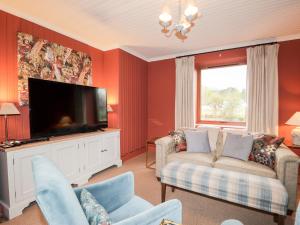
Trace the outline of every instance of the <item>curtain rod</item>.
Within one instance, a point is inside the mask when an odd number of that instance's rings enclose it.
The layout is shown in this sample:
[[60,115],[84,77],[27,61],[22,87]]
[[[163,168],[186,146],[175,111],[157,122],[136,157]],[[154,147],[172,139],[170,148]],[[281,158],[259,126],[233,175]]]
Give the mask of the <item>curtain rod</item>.
[[177,58],[181,58],[185,57],[194,56],[202,54],[211,53],[223,51],[232,50],[244,48],[255,47],[265,45],[271,45],[279,43],[277,42],[269,42],[271,43],[256,44],[245,46],[231,48],[218,50],[211,51],[205,52],[200,53],[190,54],[185,55],[176,57]]

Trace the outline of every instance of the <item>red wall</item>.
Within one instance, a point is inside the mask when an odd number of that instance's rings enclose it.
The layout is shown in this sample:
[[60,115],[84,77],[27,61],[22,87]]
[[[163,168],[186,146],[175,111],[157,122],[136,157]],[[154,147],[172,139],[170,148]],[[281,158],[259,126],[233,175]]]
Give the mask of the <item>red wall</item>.
[[109,113],[109,126],[121,129],[121,147],[122,151],[121,153],[122,159],[128,159],[144,151],[144,148],[147,136],[147,69],[148,65],[147,62],[119,49],[104,52],[104,72],[100,79],[106,88],[107,87],[109,95],[108,99],[108,103],[111,104],[114,112]]
[[[103,52],[99,50],[82,43],[50,30],[25,20],[7,13],[0,10],[0,85],[0,102],[17,102],[18,97],[17,88],[17,32],[24,32],[71,48],[88,53],[92,58],[93,68],[93,84],[96,86],[102,85],[99,82],[99,78],[102,72],[103,62]],[[8,122],[9,124],[9,137],[18,139],[23,138],[29,138],[29,126],[28,107],[20,107],[21,116],[10,117]],[[0,117],[0,140],[4,140],[4,119]]]
[[122,158],[126,159],[143,152],[147,137],[147,89],[148,85],[147,76],[148,64],[147,62],[128,53],[120,49],[120,91],[119,95],[120,103],[120,116],[121,138]]
[[119,61],[120,53],[119,49],[115,49],[108,51],[104,52],[103,69],[103,73],[101,77],[100,75],[100,83],[107,88],[108,96],[108,104],[110,104],[113,110],[113,112],[109,112],[108,115],[109,123],[109,127],[114,128],[120,128],[119,117],[118,115],[119,113],[119,66],[120,68]]
[[291,143],[291,137],[290,133],[294,126],[288,126],[284,124],[296,111],[300,111],[300,40],[294,40],[280,43],[279,52],[278,64],[279,76],[279,135],[286,137],[286,143]]
[[[158,61],[149,63],[148,78],[148,137],[152,137],[164,135],[170,130],[174,128],[174,113],[175,91],[175,62],[174,58],[169,60]],[[290,131],[295,127],[285,125],[285,123],[296,111],[300,111],[300,40],[292,40],[294,41],[281,42],[280,44],[278,60],[279,80],[279,135],[286,137],[286,143],[289,144],[291,140]],[[246,61],[246,53],[245,48],[202,54],[197,55],[195,58],[195,65],[197,68],[215,66]]]
[[175,96],[175,59],[168,59],[170,60],[165,60],[153,62],[150,62],[148,68],[148,137],[151,138],[159,136],[164,136],[168,134],[168,132],[174,129]]

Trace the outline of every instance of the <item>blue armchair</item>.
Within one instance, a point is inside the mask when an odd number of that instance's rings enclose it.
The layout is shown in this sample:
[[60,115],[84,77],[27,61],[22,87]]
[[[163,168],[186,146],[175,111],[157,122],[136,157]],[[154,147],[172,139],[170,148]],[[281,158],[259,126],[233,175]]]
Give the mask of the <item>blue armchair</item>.
[[[155,206],[143,199],[135,195],[134,188],[134,177],[132,172],[128,172],[123,174],[99,183],[90,185],[84,187],[92,193],[100,204],[106,209],[111,219],[113,224],[120,225],[159,225],[162,219],[169,219],[182,224],[182,207],[179,200],[171,200]],[[89,225],[78,199],[79,195],[82,188],[73,189],[69,183],[58,169],[47,159],[41,156],[33,157],[32,163],[33,173],[36,189],[36,200],[43,214],[49,225]]]

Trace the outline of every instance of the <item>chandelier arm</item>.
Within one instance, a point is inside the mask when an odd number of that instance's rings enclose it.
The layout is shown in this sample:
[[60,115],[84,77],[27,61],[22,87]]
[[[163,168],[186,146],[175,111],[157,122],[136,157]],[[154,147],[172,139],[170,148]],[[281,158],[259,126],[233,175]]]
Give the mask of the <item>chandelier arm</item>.
[[165,34],[166,37],[168,38],[172,36],[175,31],[175,29],[172,29],[170,32],[166,33]]

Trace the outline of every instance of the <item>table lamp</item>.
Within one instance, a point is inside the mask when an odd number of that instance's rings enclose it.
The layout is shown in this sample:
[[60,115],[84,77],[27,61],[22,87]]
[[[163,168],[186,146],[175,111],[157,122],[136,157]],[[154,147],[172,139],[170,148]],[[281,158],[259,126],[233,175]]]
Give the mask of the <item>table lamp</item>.
[[113,110],[111,106],[111,105],[108,104],[107,107],[107,112],[113,112]]
[[7,144],[8,142],[8,131],[7,120],[7,116],[15,115],[19,115],[20,113],[14,104],[15,103],[3,103],[1,104],[0,105],[0,116],[4,116],[5,122],[5,142],[3,143]]
[[299,127],[296,127],[296,128],[292,130],[291,135],[292,135],[293,145],[295,145],[300,146],[300,112],[296,112],[286,123],[288,125],[294,125]]

